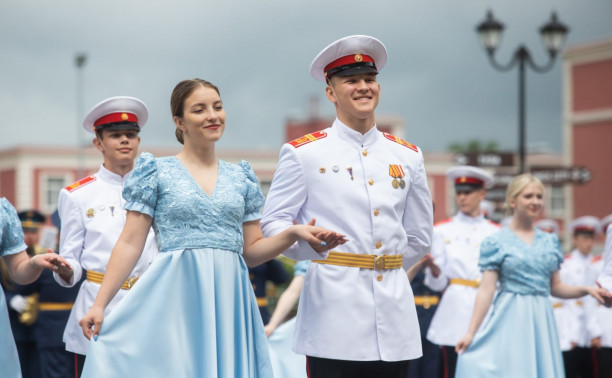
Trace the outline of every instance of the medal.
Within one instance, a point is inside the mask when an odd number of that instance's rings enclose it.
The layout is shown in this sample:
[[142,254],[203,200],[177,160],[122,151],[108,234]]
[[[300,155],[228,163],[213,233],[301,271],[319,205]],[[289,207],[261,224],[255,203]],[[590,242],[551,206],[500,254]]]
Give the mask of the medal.
[[94,209],[93,208],[89,208],[88,210],[87,208],[86,215],[89,219],[90,218],[94,217],[95,213]]
[[350,175],[352,181],[353,180],[354,180],[353,174],[352,167],[347,167],[346,169]]
[[111,205],[110,207],[109,205],[109,208],[111,212],[111,216],[114,216],[114,212],[115,206]]
[[405,175],[402,166],[398,164],[390,164],[389,167],[389,174],[393,179],[391,183],[393,188],[396,189],[400,188],[404,189],[406,185],[404,180],[402,179]]

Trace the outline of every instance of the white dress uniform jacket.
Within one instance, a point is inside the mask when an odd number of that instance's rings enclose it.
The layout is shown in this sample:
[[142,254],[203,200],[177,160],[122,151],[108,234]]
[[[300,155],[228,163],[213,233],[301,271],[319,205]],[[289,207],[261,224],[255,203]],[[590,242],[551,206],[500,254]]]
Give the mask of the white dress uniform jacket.
[[612,292],[612,223],[607,228],[606,235],[606,239],[603,253],[604,259],[602,270],[598,278],[597,282],[599,282],[601,286]]
[[[607,307],[595,301],[597,303],[594,304],[596,316],[601,332],[601,339],[602,347],[608,348],[612,348],[612,308]],[[604,259],[601,255],[592,259],[591,267],[591,271],[593,275],[593,279],[599,277],[604,267]],[[610,238],[610,234],[608,233],[606,237]]]
[[[55,272],[54,279],[63,287],[71,287],[81,280],[83,269],[101,273],[105,272],[112,250],[126,222],[126,211],[122,208],[125,202],[122,196],[123,185],[131,173],[121,176],[111,172],[102,166],[98,172],[92,176],[93,180],[89,179],[81,180],[82,184],[69,191],[65,188],[61,190],[59,197],[58,210],[61,221],[60,242],[60,255],[70,263],[74,271],[71,282],[66,282]],[[78,323],[90,308],[101,285],[84,280],[81,286],[66,326],[63,338],[67,351],[85,355],[90,342],[84,336]],[[154,232],[150,229],[142,255],[129,277],[137,277],[143,274],[158,253]],[[105,309],[106,317],[123,297],[128,291],[121,289]]]
[[437,278],[432,275],[430,269],[426,269],[425,284],[435,291],[444,291],[427,333],[427,339],[436,345],[453,346],[467,333],[473,310],[478,288],[459,284],[448,285],[451,278],[455,278],[473,281],[480,281],[482,274],[478,265],[481,242],[488,236],[498,231],[500,226],[481,215],[477,217],[472,217],[459,212],[449,220],[438,223],[434,228],[431,254],[441,271]]
[[[279,165],[274,177],[264,209],[262,229],[266,236],[275,235],[292,225],[294,219],[302,225],[315,217],[317,225],[346,235],[348,242],[336,248],[336,252],[359,254],[402,255],[404,269],[411,266],[429,250],[432,230],[432,202],[427,183],[422,152],[415,146],[391,141],[392,137],[373,128],[365,134],[358,133],[336,120],[332,127],[319,132],[322,138],[296,147],[288,143],[281,148]],[[406,274],[403,269],[376,270],[312,263],[308,269],[299,305],[293,349],[296,353],[331,359],[361,361],[381,360],[394,361],[413,359],[422,355],[419,329],[412,291]],[[326,258],[327,254],[319,255],[305,242],[300,241],[285,252],[286,256],[299,260]],[[403,171],[404,188],[393,188],[389,165],[400,165]]]
[[[572,349],[572,343],[578,344],[577,336],[580,332],[578,312],[576,309],[576,303],[575,299],[565,299],[554,297],[551,294],[550,298],[555,318],[557,329],[557,333],[559,338],[561,351],[565,352]],[[560,267],[560,278],[563,283],[568,283],[572,280],[567,276],[570,269],[564,268],[567,257]]]
[[[574,311],[572,318],[578,325],[573,328],[577,331],[571,339],[576,342],[578,347],[590,347],[592,338],[600,337],[602,333],[595,311],[597,302],[591,296],[585,296],[574,300],[566,300],[571,303],[568,307]],[[595,286],[595,276],[591,266],[592,254],[586,256],[582,254],[576,249],[570,255],[566,256],[562,268],[561,276],[566,279],[565,283],[572,285],[591,286]]]

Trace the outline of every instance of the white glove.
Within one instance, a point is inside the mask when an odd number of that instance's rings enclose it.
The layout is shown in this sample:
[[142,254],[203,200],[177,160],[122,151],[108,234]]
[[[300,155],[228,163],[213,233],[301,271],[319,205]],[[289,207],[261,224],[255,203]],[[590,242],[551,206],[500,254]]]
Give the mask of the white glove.
[[26,309],[27,299],[23,296],[19,295],[15,295],[10,301],[9,303],[10,307],[19,313],[21,313]]

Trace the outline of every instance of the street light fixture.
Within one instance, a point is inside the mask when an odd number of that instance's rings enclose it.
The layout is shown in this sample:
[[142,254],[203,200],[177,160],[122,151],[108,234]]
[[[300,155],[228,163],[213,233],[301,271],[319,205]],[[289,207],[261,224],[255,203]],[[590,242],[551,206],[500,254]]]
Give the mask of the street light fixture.
[[480,37],[481,42],[487,51],[489,59],[494,68],[500,71],[508,71],[518,64],[519,68],[519,108],[519,156],[520,160],[519,173],[525,173],[525,66],[527,65],[532,68],[535,72],[542,73],[549,71],[553,66],[557,54],[561,49],[564,44],[566,36],[569,30],[567,26],[558,21],[556,12],[552,13],[550,21],[540,28],[540,32],[544,44],[549,54],[549,60],[545,65],[541,66],[537,65],[532,58],[530,52],[524,45],[520,45],[516,50],[510,62],[505,65],[500,64],[494,59],[495,52],[500,43],[504,28],[503,24],[494,18],[492,11],[488,11],[485,21],[478,25],[476,29]]
[[85,175],[84,149],[84,145],[82,136],[83,130],[81,126],[82,119],[83,99],[83,68],[87,60],[87,55],[84,53],[78,53],[75,57],[75,64],[77,71],[76,95],[77,99],[77,139],[78,161],[77,178],[79,179]]

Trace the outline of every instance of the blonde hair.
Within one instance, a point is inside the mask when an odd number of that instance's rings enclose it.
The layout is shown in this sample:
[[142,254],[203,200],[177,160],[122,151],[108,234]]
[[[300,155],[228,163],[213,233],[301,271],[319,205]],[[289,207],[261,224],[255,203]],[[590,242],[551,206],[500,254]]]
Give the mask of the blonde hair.
[[536,183],[544,191],[544,186],[540,179],[528,173],[516,176],[510,183],[507,188],[506,197],[506,201],[505,206],[507,214],[513,214],[514,211],[510,205],[511,201],[516,199],[521,192],[531,183]]

